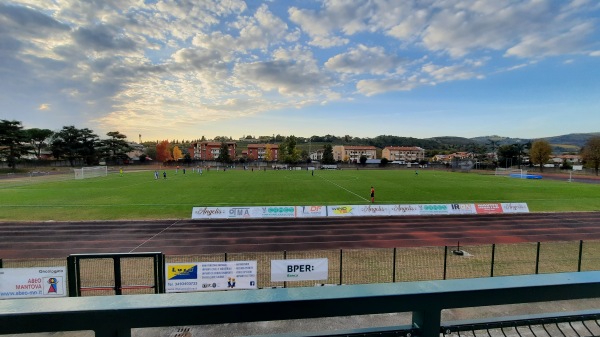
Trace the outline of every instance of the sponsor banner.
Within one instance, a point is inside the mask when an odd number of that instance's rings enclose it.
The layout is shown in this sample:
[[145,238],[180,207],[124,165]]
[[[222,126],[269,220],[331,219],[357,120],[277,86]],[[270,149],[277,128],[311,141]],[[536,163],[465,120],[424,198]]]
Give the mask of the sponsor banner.
[[229,211],[229,207],[193,207],[192,215],[192,219],[221,219],[228,218]]
[[357,216],[357,208],[361,206],[353,205],[340,205],[338,206],[327,206],[327,216],[334,217],[353,216]]
[[166,292],[188,292],[222,290],[257,289],[257,261],[231,261],[229,262],[207,262],[185,263],[167,263],[165,268],[166,284]]
[[308,206],[270,206],[248,207],[193,207],[192,219],[232,219],[255,218],[294,218],[325,217],[376,216],[423,215],[479,214],[510,213],[529,213],[527,203],[487,203],[483,204],[408,204],[386,205],[371,204],[363,205]]
[[292,281],[321,280],[328,280],[328,258],[322,258],[320,259],[300,259],[278,260],[271,260],[271,282]]
[[262,206],[260,207],[193,207],[192,215],[192,219],[232,219],[255,218],[292,218],[296,217],[296,206]]
[[397,205],[391,205],[390,211],[390,215],[395,215],[393,216],[402,215],[420,215],[420,209],[418,205],[410,204],[399,204]]
[[501,206],[504,213],[529,213],[528,205],[525,203],[502,203]]
[[417,206],[419,209],[420,215],[445,215],[450,214],[449,210],[450,206],[446,204],[422,204]]
[[449,214],[475,214],[477,213],[476,208],[474,204],[449,204],[448,207]]
[[503,211],[502,207],[500,203],[487,203],[485,204],[475,204],[475,206],[477,214],[490,214],[503,213]]
[[296,216],[299,217],[323,217],[327,216],[327,207],[323,206],[296,206]]
[[24,268],[0,268],[0,299],[28,298],[37,297],[62,297],[66,296],[66,267],[46,267]]
[[392,205],[359,205],[355,206],[356,210],[355,211],[355,215],[360,216],[389,216],[390,214],[390,210]]
[[296,218],[296,206],[267,206],[265,207],[253,207],[253,217],[264,218]]

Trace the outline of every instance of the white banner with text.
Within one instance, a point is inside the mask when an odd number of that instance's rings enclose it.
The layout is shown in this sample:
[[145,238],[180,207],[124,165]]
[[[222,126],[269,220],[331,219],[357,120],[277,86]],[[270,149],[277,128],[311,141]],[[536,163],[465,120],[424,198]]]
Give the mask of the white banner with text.
[[529,213],[527,203],[476,203],[474,204],[383,204],[349,205],[311,206],[272,206],[208,207],[193,207],[192,219],[211,219],[282,218],[337,217],[392,216],[419,215],[448,215],[471,214],[518,213]]
[[182,263],[167,263],[165,267],[166,286],[165,289],[167,293],[176,292],[191,292],[221,290],[257,289],[257,261],[232,261],[230,262],[204,262]]
[[271,282],[294,281],[321,280],[328,280],[328,258],[322,258],[320,259],[297,259],[275,260],[271,260]]
[[37,297],[62,297],[66,296],[66,267],[45,267],[23,268],[0,268],[0,299],[28,298]]

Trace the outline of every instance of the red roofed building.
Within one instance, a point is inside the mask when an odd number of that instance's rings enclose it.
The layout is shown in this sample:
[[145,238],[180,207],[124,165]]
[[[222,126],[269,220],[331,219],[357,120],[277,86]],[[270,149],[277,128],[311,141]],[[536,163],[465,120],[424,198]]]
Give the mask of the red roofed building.
[[[279,146],[276,144],[249,144],[248,146],[247,155],[248,159],[254,160],[265,161],[278,161]],[[270,153],[270,155],[267,154]]]
[[[194,154],[194,159],[201,160],[216,160],[220,154],[221,146],[222,142],[201,142],[193,144]],[[226,142],[229,152],[229,156],[232,160],[236,158],[236,142]]]

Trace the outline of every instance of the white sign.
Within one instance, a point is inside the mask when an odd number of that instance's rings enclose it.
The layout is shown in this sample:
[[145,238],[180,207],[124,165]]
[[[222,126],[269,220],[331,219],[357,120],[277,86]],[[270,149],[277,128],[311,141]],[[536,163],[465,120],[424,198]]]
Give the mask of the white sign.
[[323,258],[321,259],[300,259],[278,260],[271,260],[271,282],[292,281],[321,280],[328,280],[328,258]]
[[359,205],[337,205],[335,206],[327,206],[327,214],[330,218],[331,217],[356,216],[357,214]]
[[449,204],[448,207],[448,213],[451,214],[477,214],[477,212],[476,208],[474,204]]
[[296,206],[263,206],[259,207],[243,206],[238,207],[193,207],[192,215],[192,219],[228,219],[263,218],[292,218],[296,217]]
[[528,205],[525,203],[502,203],[501,206],[504,213],[529,213]]
[[66,296],[65,286],[66,280],[66,267],[46,267],[24,268],[0,268],[0,299],[26,298],[37,297],[62,297]]
[[166,286],[166,292],[185,292],[246,289],[257,289],[257,265],[256,261],[233,261],[229,262],[204,262],[182,263],[167,263],[165,268]]
[[323,217],[327,216],[327,207],[325,206],[296,206],[296,216],[299,217]]
[[389,216],[390,214],[391,205],[374,205],[368,204],[370,205],[365,205],[355,206],[354,214],[358,216]]
[[399,204],[397,205],[392,205],[392,207],[390,210],[390,215],[398,216],[399,215],[420,215],[420,210],[418,206],[413,204]]

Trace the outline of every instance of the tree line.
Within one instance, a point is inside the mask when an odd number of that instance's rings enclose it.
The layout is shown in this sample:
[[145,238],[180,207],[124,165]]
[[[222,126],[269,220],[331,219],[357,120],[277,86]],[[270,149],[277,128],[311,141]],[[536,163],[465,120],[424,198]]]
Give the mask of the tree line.
[[[72,167],[76,161],[82,161],[87,165],[96,165],[101,160],[118,164],[125,162],[129,159],[127,153],[133,150],[126,140],[127,136],[117,131],[108,132],[105,139],[101,139],[91,129],[85,128],[80,129],[73,126],[65,126],[59,131],[35,128],[25,129],[20,121],[0,120],[0,160],[5,160],[11,168],[15,169],[20,158],[33,153],[39,160],[43,149],[49,149],[55,159],[68,160]],[[542,172],[544,164],[550,160],[552,153],[552,146],[545,140],[530,142],[500,145],[500,139],[490,138],[486,145],[472,142],[450,144],[442,143],[440,139],[422,139],[384,135],[373,138],[363,138],[348,136],[340,137],[329,135],[306,138],[291,136],[286,137],[279,135],[270,138],[267,143],[279,143],[279,162],[293,164],[310,161],[308,150],[298,148],[298,143],[314,142],[324,143],[322,164],[334,164],[332,144],[367,145],[383,148],[387,146],[417,146],[427,149],[426,156],[431,158],[438,153],[467,151],[473,153],[478,161],[488,160],[487,154],[490,150],[498,156],[493,165],[502,166],[524,165],[523,157],[528,156],[531,164],[539,165]],[[177,161],[181,159],[185,162],[191,162],[191,142],[172,146],[167,140],[144,143],[146,153],[139,157],[142,162],[146,156],[154,157],[158,162]],[[600,136],[594,136],[589,138],[580,153],[587,166],[593,168],[597,176],[600,165]],[[221,141],[221,149],[217,160],[224,163],[229,163],[236,159],[230,156],[227,143],[232,138],[223,136],[214,141]],[[265,160],[272,162],[271,151],[267,150]]]
[[105,139],[101,139],[92,130],[87,128],[79,129],[74,126],[65,126],[59,131],[35,128],[25,129],[20,121],[0,120],[0,159],[6,160],[8,166],[14,170],[22,157],[28,155],[32,152],[40,160],[43,151],[41,150],[46,148],[50,150],[54,158],[68,160],[71,166],[74,166],[76,161],[81,160],[87,165],[97,165],[101,159],[110,162],[119,164],[129,160],[127,153],[133,150],[126,140],[127,136],[117,131],[108,132]]

